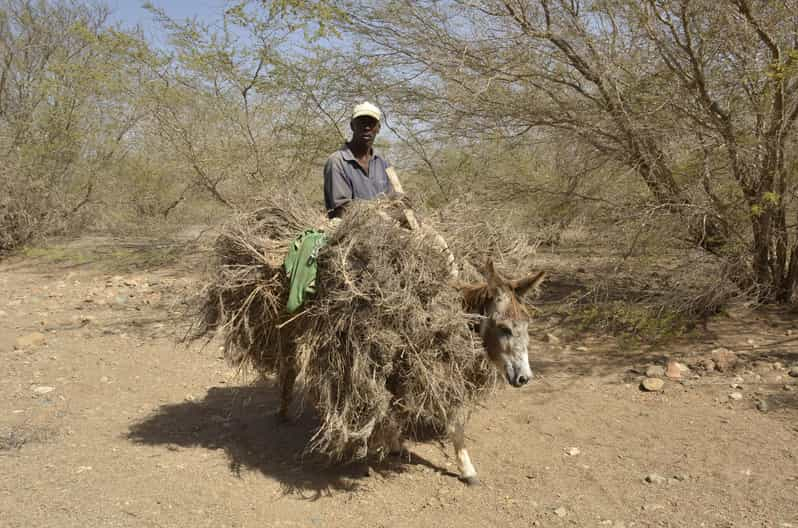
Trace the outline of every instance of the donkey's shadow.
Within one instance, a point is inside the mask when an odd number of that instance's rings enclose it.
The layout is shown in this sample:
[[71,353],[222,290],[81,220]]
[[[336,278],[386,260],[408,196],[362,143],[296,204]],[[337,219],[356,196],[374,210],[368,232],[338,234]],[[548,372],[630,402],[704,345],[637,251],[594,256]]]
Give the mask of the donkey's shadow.
[[256,469],[280,482],[284,491],[315,500],[334,491],[351,491],[357,488],[371,471],[387,476],[392,473],[400,473],[415,465],[421,465],[447,475],[448,471],[412,453],[406,453],[399,457],[390,457],[380,462],[372,461],[333,466],[320,457],[303,455],[305,447],[317,429],[318,421],[310,411],[303,412],[293,423],[280,424],[275,415],[280,395],[274,384],[267,380],[251,386],[211,388],[203,399],[163,405],[154,414],[131,426],[127,436],[131,441],[148,445],[163,445],[168,448],[181,447],[201,447],[213,450],[223,449],[228,457],[230,470],[238,475],[242,469]]

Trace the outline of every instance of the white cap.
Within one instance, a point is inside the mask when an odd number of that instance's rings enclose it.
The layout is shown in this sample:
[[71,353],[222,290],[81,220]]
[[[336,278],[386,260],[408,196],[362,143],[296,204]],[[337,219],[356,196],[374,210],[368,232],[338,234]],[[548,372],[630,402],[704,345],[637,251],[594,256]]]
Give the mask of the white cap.
[[353,120],[360,116],[369,116],[381,121],[382,114],[379,108],[371,103],[367,102],[363,102],[354,107],[351,119]]

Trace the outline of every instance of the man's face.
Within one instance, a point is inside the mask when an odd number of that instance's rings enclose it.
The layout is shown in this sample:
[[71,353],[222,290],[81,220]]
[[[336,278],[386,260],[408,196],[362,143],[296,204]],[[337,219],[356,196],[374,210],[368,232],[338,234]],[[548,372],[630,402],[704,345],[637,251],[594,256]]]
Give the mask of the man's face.
[[359,116],[352,120],[350,124],[353,134],[353,139],[355,142],[367,144],[372,144],[380,129],[380,122],[375,118],[368,116]]

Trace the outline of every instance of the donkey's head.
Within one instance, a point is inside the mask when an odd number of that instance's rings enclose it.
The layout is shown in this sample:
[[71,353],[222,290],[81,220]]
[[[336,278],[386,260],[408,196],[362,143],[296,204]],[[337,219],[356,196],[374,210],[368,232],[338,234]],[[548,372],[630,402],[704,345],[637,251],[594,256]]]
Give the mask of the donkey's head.
[[488,261],[486,268],[487,283],[463,286],[465,307],[469,312],[483,315],[480,325],[480,332],[488,357],[512,386],[519,387],[525,385],[532,377],[528,356],[528,330],[529,312],[519,300],[527,291],[540,285],[544,278],[546,272],[540,272],[516,281],[502,279],[495,270],[492,261]]

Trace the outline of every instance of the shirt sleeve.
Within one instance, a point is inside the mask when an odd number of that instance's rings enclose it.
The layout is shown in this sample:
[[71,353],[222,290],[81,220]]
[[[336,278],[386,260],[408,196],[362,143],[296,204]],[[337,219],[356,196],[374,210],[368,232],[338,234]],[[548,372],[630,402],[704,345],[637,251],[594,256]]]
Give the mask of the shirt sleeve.
[[342,161],[334,156],[330,156],[325,164],[324,169],[324,186],[325,206],[328,213],[345,204],[353,199],[353,192],[352,187],[345,174]]

